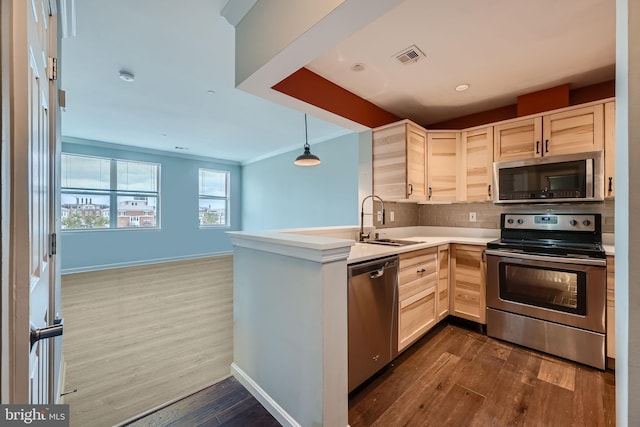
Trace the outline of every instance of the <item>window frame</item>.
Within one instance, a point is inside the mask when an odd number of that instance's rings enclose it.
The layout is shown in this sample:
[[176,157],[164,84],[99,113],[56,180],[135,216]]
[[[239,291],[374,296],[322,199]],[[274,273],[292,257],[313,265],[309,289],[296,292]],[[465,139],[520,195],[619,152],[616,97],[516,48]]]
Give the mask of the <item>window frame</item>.
[[[69,156],[79,158],[97,159],[109,161],[109,189],[95,189],[84,187],[66,187],[62,185],[62,178],[60,189],[61,198],[60,203],[60,210],[64,207],[62,199],[65,194],[74,195],[80,195],[83,197],[101,196],[109,198],[109,222],[107,227],[97,228],[61,228],[62,232],[110,231],[139,230],[161,230],[161,224],[160,206],[161,202],[161,163],[149,161],[137,160],[63,152],[61,156]],[[118,218],[120,211],[118,204],[118,198],[123,197],[150,197],[156,199],[155,208],[155,225],[151,227],[118,227]],[[124,190],[118,190],[118,185],[117,166],[118,162],[124,162],[148,164],[156,167],[156,191]],[[63,216],[61,211],[61,220]]]
[[[213,169],[205,167],[198,167],[198,220],[199,228],[203,229],[222,228],[231,228],[231,220],[230,216],[231,202],[230,188],[231,174],[228,170]],[[202,199],[207,200],[221,201],[219,200],[225,201],[225,222],[221,224],[202,224],[200,213],[200,203]],[[202,172],[210,172],[224,174],[225,178],[225,196],[215,196],[203,194],[201,193],[202,185],[201,179],[202,177]]]

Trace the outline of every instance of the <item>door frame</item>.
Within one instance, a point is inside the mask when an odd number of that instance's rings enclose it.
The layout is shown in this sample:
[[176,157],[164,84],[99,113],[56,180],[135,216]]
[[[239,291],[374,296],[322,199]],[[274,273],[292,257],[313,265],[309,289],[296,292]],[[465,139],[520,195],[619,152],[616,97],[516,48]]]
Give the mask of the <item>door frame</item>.
[[9,267],[9,232],[10,220],[9,209],[10,201],[9,156],[10,152],[9,145],[9,140],[11,116],[9,106],[10,88],[9,69],[9,53],[11,46],[11,3],[3,1],[0,5],[0,108],[1,115],[0,130],[2,137],[2,144],[0,150],[0,176],[2,188],[0,199],[0,239],[1,243],[0,252],[0,376],[0,403],[5,404],[9,403],[9,382],[8,335]]
[[[2,145],[0,151],[0,172],[2,191],[0,198],[0,238],[1,242],[0,267],[0,404],[29,403],[29,289],[28,256],[19,256],[29,252],[29,223],[28,219],[29,203],[26,194],[28,190],[29,174],[28,168],[20,166],[27,164],[27,150],[19,142],[28,140],[28,74],[29,60],[27,52],[28,43],[26,25],[13,25],[26,19],[31,2],[22,0],[3,0],[0,4],[0,90],[2,100],[0,104]],[[52,82],[47,79],[49,86],[49,133],[51,152],[51,169],[50,194],[52,205],[56,206],[58,177],[56,179],[59,152],[60,128],[57,81]],[[52,365],[49,370],[53,380],[51,388],[50,403],[58,403],[62,340],[56,339],[51,342]],[[59,313],[60,293],[59,256],[54,255],[50,262],[51,268],[56,271],[50,279],[58,292],[50,304],[52,317]],[[50,24],[54,29],[50,37],[49,55],[56,57],[59,43],[55,28],[58,21],[56,0],[48,0],[49,12],[52,17]],[[51,225],[51,232],[59,232],[58,211],[56,207],[50,215],[53,219]]]

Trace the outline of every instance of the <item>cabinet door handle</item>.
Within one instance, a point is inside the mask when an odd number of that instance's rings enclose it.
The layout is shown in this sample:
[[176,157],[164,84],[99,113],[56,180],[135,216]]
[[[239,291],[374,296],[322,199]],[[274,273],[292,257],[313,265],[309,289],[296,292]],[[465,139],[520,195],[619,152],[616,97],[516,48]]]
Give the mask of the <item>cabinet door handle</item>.
[[612,188],[612,179],[613,179],[612,177],[608,177],[608,192],[612,192],[613,191]]
[[491,184],[489,184],[488,187],[488,196],[490,200],[492,197],[491,188]]
[[425,273],[426,271],[426,269],[422,268],[424,269],[418,270],[417,271],[418,274]]
[[408,184],[408,195],[412,195],[413,193],[413,188],[412,184]]
[[549,142],[548,138],[545,142],[545,152],[547,153],[549,152],[548,148]]
[[539,154],[540,153],[539,148],[540,141],[536,141],[536,154]]
[[484,248],[481,253],[481,259],[484,264],[485,261],[486,251]]
[[432,187],[428,187],[428,198],[431,199],[432,195]]

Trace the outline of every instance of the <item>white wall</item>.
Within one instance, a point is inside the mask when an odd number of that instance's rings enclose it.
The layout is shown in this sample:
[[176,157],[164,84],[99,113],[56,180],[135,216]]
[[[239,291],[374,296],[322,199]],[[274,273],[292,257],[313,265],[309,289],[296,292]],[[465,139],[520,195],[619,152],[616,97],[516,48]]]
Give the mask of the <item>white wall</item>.
[[232,365],[232,374],[285,426],[346,426],[348,422],[347,359],[347,273],[346,262],[351,243],[345,240],[287,235],[275,238],[276,233],[261,235],[233,235],[234,245],[234,361]]
[[[359,188],[360,184],[359,171],[362,167],[360,156],[361,145],[371,145],[371,131],[359,134],[353,133],[311,146],[311,152],[321,159],[321,165],[310,167],[302,167],[294,165],[295,158],[302,153],[302,145],[296,150],[243,166],[242,171],[242,230],[255,230],[346,225],[357,225],[359,220]],[[366,179],[362,185],[367,186]]]
[[640,257],[640,224],[637,220],[637,214],[640,210],[640,195],[638,195],[638,184],[640,180],[640,168],[635,167],[640,155],[640,64],[640,2],[633,0],[617,0],[616,7],[617,20],[616,27],[616,174],[617,182],[615,216],[616,231],[615,236],[616,258],[616,407],[617,425],[621,427],[640,425],[640,331],[637,327],[640,323],[640,265],[637,261]]

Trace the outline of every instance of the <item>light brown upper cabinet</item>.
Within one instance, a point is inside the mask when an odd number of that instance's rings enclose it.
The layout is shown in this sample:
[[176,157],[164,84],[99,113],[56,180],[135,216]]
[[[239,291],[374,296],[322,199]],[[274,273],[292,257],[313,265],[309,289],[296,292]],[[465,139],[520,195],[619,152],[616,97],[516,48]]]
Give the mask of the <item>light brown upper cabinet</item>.
[[604,139],[605,149],[605,197],[611,197],[615,196],[615,116],[615,102],[609,102],[604,105],[605,124],[604,128],[605,135]]
[[[603,104],[591,106],[547,115],[543,115],[543,135],[544,149],[543,156],[579,153],[604,149],[604,127]],[[541,152],[543,147],[541,143]]]
[[493,137],[494,139],[493,127],[483,128],[462,132],[461,167],[461,171],[460,175],[464,181],[461,185],[464,194],[461,200],[474,201],[488,201],[492,200],[493,194],[492,182],[493,182],[492,170],[493,160]]
[[542,134],[542,116],[507,123],[494,126],[494,160],[498,162],[500,161],[517,160],[536,157],[536,150],[540,154],[540,142]]
[[398,122],[373,129],[372,135],[373,139],[372,149],[373,163],[373,192],[385,200],[400,200],[404,199],[417,200],[426,200],[426,130],[418,125],[408,120]]
[[460,131],[429,131],[427,134],[427,174],[428,178],[427,197],[428,201],[458,201],[458,155],[460,140]]
[[571,109],[509,122],[494,126],[494,161],[516,160],[552,155],[571,154],[604,149],[604,117],[602,104],[594,104],[586,107]]

